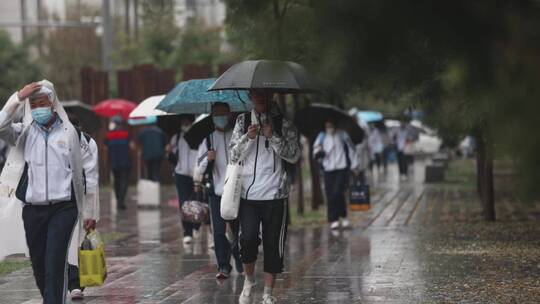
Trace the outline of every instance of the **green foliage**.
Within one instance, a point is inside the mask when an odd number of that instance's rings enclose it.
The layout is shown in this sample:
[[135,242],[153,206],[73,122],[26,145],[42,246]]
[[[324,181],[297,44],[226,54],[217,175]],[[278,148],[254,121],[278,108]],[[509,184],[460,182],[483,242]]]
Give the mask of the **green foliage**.
[[143,10],[141,31],[138,41],[129,37],[122,31],[117,32],[117,50],[114,56],[115,65],[119,68],[128,68],[138,64],[150,63],[162,68],[171,68],[177,70],[183,64],[214,64],[219,62],[222,55],[220,48],[222,40],[219,29],[209,28],[198,19],[190,19],[184,28],[179,28],[176,22],[174,12],[167,6],[157,6],[151,3],[146,3]]
[[81,84],[80,69],[84,66],[90,66],[99,67],[101,64],[101,41],[97,36],[93,28],[67,28],[63,29],[56,29],[50,31],[46,41],[47,52],[43,58],[45,65],[45,71],[48,79],[53,82],[61,100],[71,100],[80,98]]
[[536,132],[540,103],[536,102],[540,95],[540,43],[540,4],[536,1],[478,1],[456,0],[434,1],[412,1],[371,0],[361,1],[264,0],[258,1],[228,0],[228,31],[232,42],[251,58],[275,58],[298,61],[308,67],[339,100],[348,96],[347,105],[361,107],[381,101],[396,109],[415,106],[425,111],[429,121],[448,141],[456,142],[463,135],[473,133],[486,139],[489,145],[513,157],[521,170],[519,175],[529,182],[527,189],[540,195],[540,189],[534,185],[540,178],[540,135]]
[[26,84],[30,82],[39,80],[41,74],[40,70],[40,66],[31,60],[26,45],[15,45],[11,40],[8,34],[4,31],[0,29],[0,69],[2,72],[0,76],[0,99],[3,104],[11,95],[14,92],[21,88]]

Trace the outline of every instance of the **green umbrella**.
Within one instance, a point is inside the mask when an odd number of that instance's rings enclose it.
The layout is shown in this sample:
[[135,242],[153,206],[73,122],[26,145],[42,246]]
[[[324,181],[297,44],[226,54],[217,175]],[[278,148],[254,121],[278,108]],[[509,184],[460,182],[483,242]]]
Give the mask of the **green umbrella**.
[[213,77],[208,79],[196,79],[182,82],[169,92],[165,97],[155,108],[169,113],[186,114],[197,114],[210,113],[212,105],[216,103],[226,103],[229,105],[231,112],[243,112],[251,110],[251,102],[245,92],[233,92],[229,91],[209,92],[208,88],[212,85],[215,80]]

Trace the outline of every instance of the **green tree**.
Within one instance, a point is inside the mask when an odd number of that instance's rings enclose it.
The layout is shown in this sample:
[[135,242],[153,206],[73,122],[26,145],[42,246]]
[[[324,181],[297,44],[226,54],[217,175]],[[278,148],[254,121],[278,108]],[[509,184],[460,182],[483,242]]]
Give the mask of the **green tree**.
[[540,26],[540,6],[537,1],[475,1],[457,0],[435,1],[401,1],[379,0],[352,1],[272,0],[261,1],[229,0],[228,23],[231,41],[249,57],[270,58],[299,61],[308,67],[327,87],[327,101],[335,102],[356,91],[383,101],[401,104],[402,107],[417,106],[426,111],[431,119],[431,123],[448,136],[456,138],[466,134],[474,134],[479,142],[478,165],[480,191],[486,219],[495,220],[493,184],[493,160],[495,152],[511,154],[522,169],[520,173],[529,192],[538,194],[540,190],[533,186],[540,175],[537,164],[540,160],[540,135],[535,134],[535,120],[531,116],[538,112],[540,106],[534,100],[540,96],[537,85],[540,75],[538,33]]
[[11,95],[11,94],[26,84],[30,82],[39,80],[41,73],[40,65],[33,62],[30,58],[27,45],[15,45],[10,38],[7,32],[0,30],[0,70],[2,70],[2,74],[0,76],[0,99],[3,104]]

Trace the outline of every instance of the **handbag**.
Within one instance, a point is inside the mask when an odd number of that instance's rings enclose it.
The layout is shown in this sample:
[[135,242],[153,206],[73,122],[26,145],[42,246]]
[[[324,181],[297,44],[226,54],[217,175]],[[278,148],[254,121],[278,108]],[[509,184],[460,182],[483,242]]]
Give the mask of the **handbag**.
[[229,164],[227,167],[222,197],[221,196],[220,209],[221,217],[225,220],[235,220],[238,216],[239,207],[240,203],[242,187],[243,164],[239,163],[240,164]]
[[104,244],[99,234],[95,229],[87,233],[79,251],[79,266],[80,286],[83,287],[102,286],[106,280],[107,274],[107,269],[104,248]]
[[195,199],[191,199],[186,201],[182,203],[180,210],[182,221],[188,222],[196,224],[202,224],[208,222],[210,217],[210,211],[208,205],[199,198]]
[[350,202],[349,209],[353,211],[365,211],[370,209],[370,192],[369,185],[362,183],[360,179],[356,178],[353,183],[350,189],[349,196]]

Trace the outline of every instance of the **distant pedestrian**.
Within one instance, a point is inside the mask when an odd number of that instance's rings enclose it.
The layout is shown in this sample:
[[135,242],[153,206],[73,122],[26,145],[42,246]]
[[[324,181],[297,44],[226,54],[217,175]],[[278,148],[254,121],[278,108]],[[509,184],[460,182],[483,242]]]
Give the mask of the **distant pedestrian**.
[[[44,80],[38,83],[30,84],[11,96],[0,113],[0,134],[9,144],[14,146],[8,157],[9,161],[5,166],[1,182],[2,186],[13,189],[17,198],[24,203],[22,216],[34,277],[45,304],[65,303],[68,251],[74,230],[82,232],[82,229],[74,229],[79,218],[83,219],[79,222],[86,230],[95,228],[94,206],[85,195],[83,169],[91,166],[87,146],[69,120],[54,90],[54,86],[48,81]],[[19,176],[15,181],[6,177]]]
[[412,128],[407,121],[402,121],[402,122],[396,137],[397,153],[398,162],[400,177],[403,180],[407,179],[408,175],[409,167],[413,160],[414,147],[414,143],[416,139],[415,131]]
[[[191,127],[193,123],[193,118],[189,117],[183,117],[181,120],[180,131],[171,138],[170,145],[171,155],[169,158],[174,169],[174,174],[179,203],[181,208],[183,203],[191,199],[194,193],[194,183],[193,178],[197,155],[197,150],[190,148],[184,137],[186,133]],[[194,231],[199,229],[201,225],[192,223],[186,221],[182,221],[184,236],[183,240],[184,244],[191,244],[193,241]]]
[[146,166],[146,178],[152,181],[160,182],[160,170],[163,159],[165,155],[165,148],[167,144],[166,134],[156,125],[152,125],[144,128],[138,135],[138,140],[142,147],[142,157]]
[[383,137],[379,129],[371,125],[369,135],[368,141],[369,139],[369,145],[371,150],[372,156],[371,168],[373,168],[375,164],[379,173],[383,164],[383,156],[384,146]]
[[108,148],[108,152],[110,167],[113,173],[114,187],[117,203],[117,208],[120,210],[125,210],[126,208],[125,200],[129,184],[131,165],[130,149],[132,145],[130,142],[130,134],[127,126],[120,116],[116,116],[112,118],[109,130],[106,135],[106,144]]
[[345,228],[349,228],[350,224],[347,218],[347,206],[345,194],[349,183],[349,178],[351,174],[352,170],[356,170],[358,166],[358,160],[356,156],[355,148],[348,134],[344,130],[336,129],[334,120],[328,120],[325,124],[325,131],[320,133],[314,143],[313,156],[320,160],[324,174],[324,179],[325,191],[327,199],[327,213],[328,221],[331,229]]
[[[201,144],[198,151],[198,158],[196,170],[199,176],[207,176],[207,184],[208,197],[211,213],[211,219],[214,242],[215,253],[218,264],[218,272],[215,278],[222,279],[229,278],[232,268],[230,262],[232,256],[234,258],[237,272],[243,273],[243,266],[240,259],[238,242],[239,228],[239,219],[227,222],[222,218],[220,212],[221,196],[223,192],[226,171],[229,160],[229,145],[231,141],[232,132],[230,123],[231,117],[229,105],[225,103],[215,103],[212,108],[212,118],[215,129]],[[226,231],[228,226],[231,231],[229,235],[233,239],[228,239]]]
[[[355,146],[355,155],[357,159],[357,166],[358,178],[362,184],[367,184],[367,176],[366,172],[368,172],[371,164],[371,152],[368,138],[364,137],[362,141]],[[367,134],[367,131],[364,132]]]
[[276,104],[267,100],[266,92],[253,90],[249,94],[254,106],[251,112],[242,114],[237,118],[230,145],[230,164],[236,164],[243,163],[242,190],[239,214],[240,222],[240,252],[246,277],[240,299],[240,303],[252,303],[252,290],[255,283],[255,266],[261,242],[260,231],[262,226],[262,240],[264,256],[264,290],[262,303],[267,304],[276,303],[276,299],[273,295],[273,290],[277,274],[282,273],[288,222],[288,213],[287,201],[290,189],[289,170],[299,159],[301,153],[297,129],[293,124],[283,117]]

